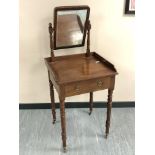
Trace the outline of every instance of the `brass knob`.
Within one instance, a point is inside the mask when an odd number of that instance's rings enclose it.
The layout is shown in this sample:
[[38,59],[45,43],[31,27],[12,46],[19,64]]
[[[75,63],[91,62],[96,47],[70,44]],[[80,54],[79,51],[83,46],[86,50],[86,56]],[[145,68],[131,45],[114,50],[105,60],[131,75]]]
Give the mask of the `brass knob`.
[[103,83],[102,81],[97,81],[97,85],[98,87],[102,87]]

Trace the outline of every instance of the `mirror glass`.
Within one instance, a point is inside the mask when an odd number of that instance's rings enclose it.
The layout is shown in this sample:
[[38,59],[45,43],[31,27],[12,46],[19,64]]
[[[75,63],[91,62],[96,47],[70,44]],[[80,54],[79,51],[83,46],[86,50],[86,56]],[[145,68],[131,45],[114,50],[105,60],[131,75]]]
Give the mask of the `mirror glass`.
[[87,16],[87,12],[88,13],[87,9],[81,9],[83,10],[78,9],[80,10],[57,10],[56,13],[56,24],[55,41],[55,49],[66,48],[81,46],[85,45],[84,44],[85,34],[85,25],[88,14]]

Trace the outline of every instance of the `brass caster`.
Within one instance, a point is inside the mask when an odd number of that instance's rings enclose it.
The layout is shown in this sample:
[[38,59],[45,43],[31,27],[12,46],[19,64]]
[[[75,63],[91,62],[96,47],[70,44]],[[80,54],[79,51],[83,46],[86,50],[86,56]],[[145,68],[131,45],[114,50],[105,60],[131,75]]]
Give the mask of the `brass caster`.
[[105,137],[106,140],[108,138],[108,134],[106,134]]
[[53,124],[55,124],[56,120],[53,120]]
[[63,147],[63,148],[64,153],[68,152],[67,151],[66,147]]

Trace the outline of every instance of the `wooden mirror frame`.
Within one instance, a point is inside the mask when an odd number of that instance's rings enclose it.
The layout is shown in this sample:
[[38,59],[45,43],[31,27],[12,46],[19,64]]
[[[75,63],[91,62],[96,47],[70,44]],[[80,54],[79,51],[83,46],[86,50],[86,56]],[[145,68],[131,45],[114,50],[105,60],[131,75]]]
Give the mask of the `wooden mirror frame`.
[[[80,5],[82,6],[65,6],[55,7],[54,12],[54,22],[53,20],[54,26],[54,38],[53,43],[54,41],[54,50],[61,49],[71,48],[84,46],[85,44],[86,33],[87,29],[87,25],[86,25],[88,22],[89,18],[90,10],[89,6],[85,5]],[[57,12],[60,11],[66,11],[69,10],[73,10],[71,11],[76,10],[87,10],[86,21],[85,20],[84,32],[83,37],[82,44],[75,45],[71,45],[67,46],[69,45],[66,46],[56,47],[56,40],[57,24]]]

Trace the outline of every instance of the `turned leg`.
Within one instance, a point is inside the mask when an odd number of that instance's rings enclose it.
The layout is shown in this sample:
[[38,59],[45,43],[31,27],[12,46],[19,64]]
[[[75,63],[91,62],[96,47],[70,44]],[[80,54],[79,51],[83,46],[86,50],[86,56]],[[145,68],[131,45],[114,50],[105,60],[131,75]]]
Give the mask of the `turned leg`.
[[63,147],[64,152],[66,152],[66,126],[65,113],[65,99],[60,99],[60,110],[61,120],[61,124],[62,134],[61,132],[62,137]]
[[106,136],[105,137],[107,138],[109,133],[110,123],[111,114],[112,102],[112,96],[113,90],[108,90],[108,96],[107,109],[107,114],[106,127]]
[[[53,125],[55,123],[56,119],[55,105],[54,96],[54,91],[52,81],[51,82],[50,77],[49,78],[50,92],[51,103],[51,107],[53,118]],[[50,76],[49,74],[49,70],[48,72],[48,76]]]
[[93,92],[90,92],[90,106],[89,110],[90,108],[89,115],[91,115],[93,108]]

